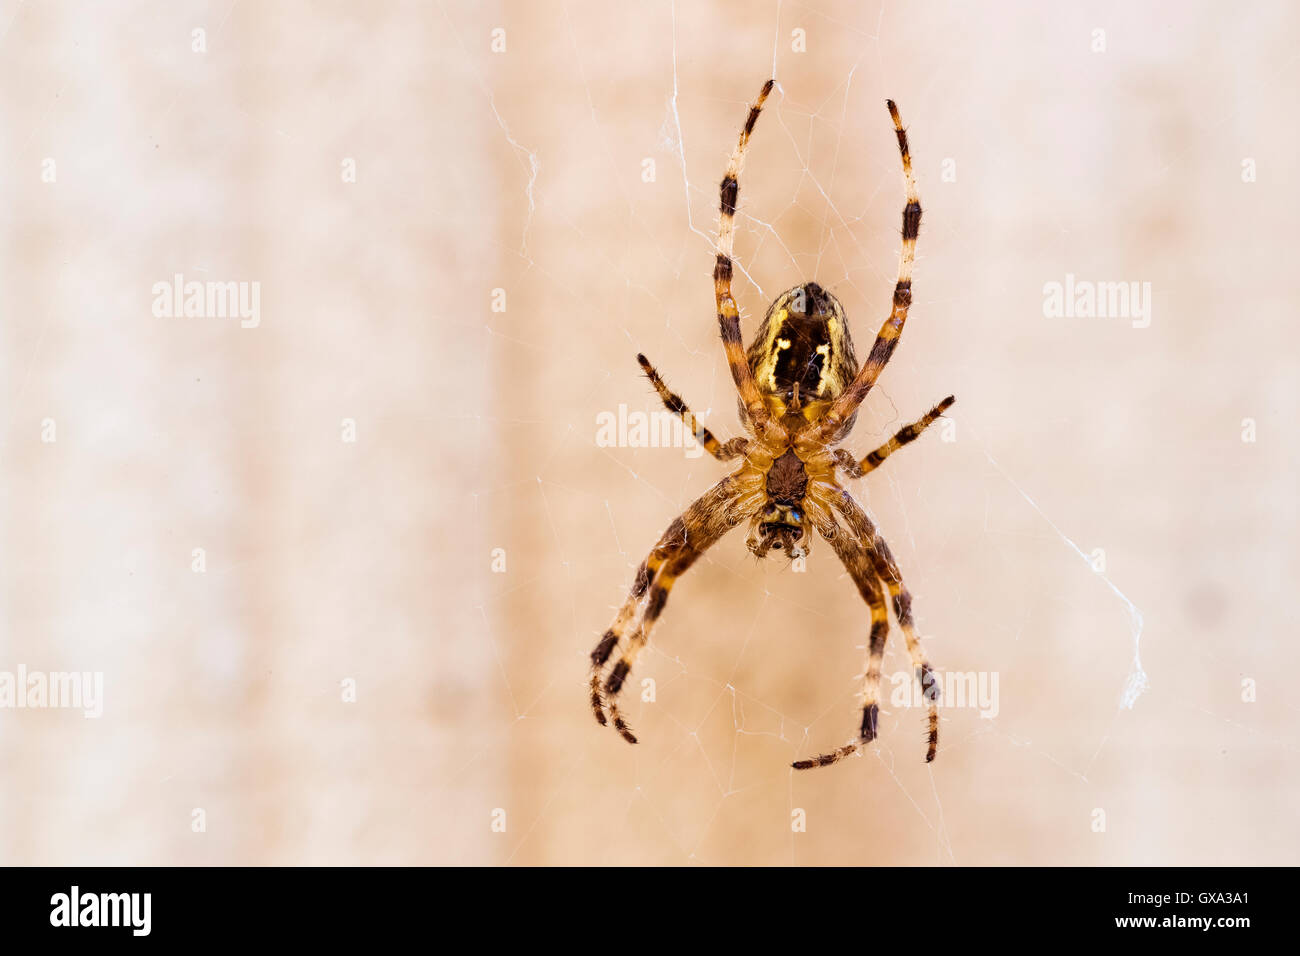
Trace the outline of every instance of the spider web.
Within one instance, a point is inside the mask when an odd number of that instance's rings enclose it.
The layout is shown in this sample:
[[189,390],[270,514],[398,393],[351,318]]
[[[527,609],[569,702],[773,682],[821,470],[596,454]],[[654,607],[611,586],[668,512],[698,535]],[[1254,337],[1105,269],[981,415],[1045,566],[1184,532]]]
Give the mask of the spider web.
[[[10,857],[34,862],[139,859],[157,862],[862,863],[1294,863],[1300,835],[1289,799],[1300,773],[1287,675],[1300,666],[1295,633],[1295,284],[1289,264],[1300,151],[1283,113],[1299,80],[1295,12],[1267,1],[1230,15],[1120,5],[995,15],[942,3],[604,4],[378,5],[355,17],[304,7],[267,12],[228,0],[212,12],[125,19],[27,4],[0,18],[0,42],[12,57],[9,254],[7,535],[19,555],[5,583],[7,661],[108,673],[104,721],[7,714],[0,727],[10,764],[33,769],[1,795]],[[880,738],[860,756],[805,774],[789,763],[840,745],[857,726],[868,613],[829,547],[817,541],[806,571],[750,557],[734,531],[680,580],[622,698],[639,746],[595,725],[586,698],[587,655],[625,597],[634,569],[673,517],[728,470],[686,446],[600,438],[599,416],[664,414],[632,357],[643,350],[721,439],[737,435],[734,392],[717,339],[710,280],[719,179],[750,101],[769,74],[778,80],[742,171],[734,285],[748,335],[775,293],[814,278],[842,299],[861,352],[888,310],[903,195],[884,97],[897,99],[910,131],[924,215],[908,330],[845,446],[861,455],[950,392],[959,398],[948,419],[851,489],[889,541],[915,599],[918,624],[938,673],[999,676],[996,714],[946,706],[937,762],[923,764],[922,709],[893,699],[892,678],[909,668],[897,627],[890,632]],[[151,321],[149,288],[180,267],[206,279],[266,280],[277,317],[247,335],[218,320]],[[1046,318],[1041,287],[1064,276],[1154,282],[1159,316],[1152,327]],[[219,822],[207,838],[190,831],[183,809],[204,805]],[[186,564],[189,545],[212,547],[205,577]],[[1234,432],[1245,416],[1266,437],[1251,445]],[[57,445],[36,438],[47,415],[60,426]],[[1255,677],[1272,700],[1243,706]],[[58,185],[35,176],[57,158]],[[1112,46],[1090,51],[1100,23]],[[202,25],[206,54],[185,42]],[[333,430],[360,422],[360,442]]]
[[[642,348],[721,440],[735,434],[734,396],[713,328],[707,274],[715,238],[717,181],[747,101],[716,97],[682,61],[705,47],[671,3],[665,8],[666,62],[654,89],[662,98],[655,188],[637,196],[618,124],[605,104],[607,77],[591,67],[573,7],[558,14],[565,55],[586,102],[553,104],[525,135],[516,128],[523,106],[490,94],[491,110],[512,157],[510,181],[523,200],[513,276],[569,303],[581,264],[553,253],[555,237],[568,235],[625,298],[602,315],[582,386],[565,391],[559,377],[570,358],[562,311],[549,312],[535,295],[525,321],[509,312],[486,323],[491,346],[519,367],[542,367],[539,388],[564,392],[566,399],[515,418],[505,406],[494,423],[507,443],[527,429],[546,436],[517,478],[494,487],[489,497],[519,496],[518,517],[535,523],[539,540],[487,597],[483,626],[494,647],[519,749],[549,757],[525,758],[526,821],[501,858],[508,861],[779,861],[770,838],[751,856],[735,831],[764,806],[765,826],[778,828],[806,810],[823,843],[791,828],[783,857],[787,862],[846,861],[827,833],[862,837],[852,861],[983,862],[995,857],[960,858],[950,835],[946,808],[964,788],[957,766],[989,755],[1083,799],[1121,719],[1148,687],[1141,659],[1144,616],[1121,582],[1075,539],[1087,530],[1049,484],[1003,463],[1011,425],[963,398],[988,371],[951,343],[976,334],[970,307],[933,267],[977,248],[941,217],[946,204],[926,87],[896,94],[885,54],[886,9],[853,26],[813,7],[776,4],[768,28],[777,87],[758,125],[741,177],[735,282],[746,338],[776,292],[815,277],[845,301],[861,353],[885,313],[894,273],[903,187],[883,98],[894,94],[911,128],[926,220],[921,236],[914,302],[903,346],[868,402],[847,447],[862,455],[951,389],[958,394],[955,441],[929,434],[851,489],[893,546],[917,603],[920,627],[935,667],[1002,676],[1001,715],[944,709],[939,760],[923,765],[922,709],[884,705],[881,737],[864,754],[832,769],[799,774],[788,763],[839,746],[856,726],[867,612],[828,546],[816,546],[806,574],[748,558],[738,530],[722,541],[680,582],[624,693],[625,709],[643,744],[632,750],[607,731],[567,722],[582,702],[586,655],[622,603],[633,571],[667,522],[727,470],[725,465],[662,448],[593,447],[591,416],[626,402],[633,411],[655,412],[658,404],[628,358]],[[599,213],[566,209],[576,171],[547,156],[545,125],[559,114],[590,145],[586,173],[612,185],[604,200],[622,222],[610,244],[584,220],[610,225]],[[808,103],[788,43],[798,24],[847,31],[861,48]],[[1084,732],[1034,732],[1034,719],[1053,709],[1037,668],[1065,676],[1076,651],[1063,646],[1087,633],[1096,649],[1079,688],[1062,698],[1087,710]],[[892,623],[885,677],[908,671],[900,633]],[[855,818],[864,798],[886,805],[886,818],[868,825]],[[1014,575],[1035,564],[1046,595],[1021,589]],[[1041,604],[1064,606],[1068,620],[1050,634]],[[992,578],[997,595],[993,618],[978,596]],[[906,832],[876,856],[872,849],[892,827]],[[526,651],[515,635],[521,625],[539,628]],[[598,839],[589,839],[592,820],[613,810]],[[654,701],[638,701],[645,679],[653,681]],[[986,567],[968,561],[972,543]],[[769,813],[779,793],[783,819]],[[958,493],[964,512],[944,503]],[[585,806],[595,791],[601,814]]]

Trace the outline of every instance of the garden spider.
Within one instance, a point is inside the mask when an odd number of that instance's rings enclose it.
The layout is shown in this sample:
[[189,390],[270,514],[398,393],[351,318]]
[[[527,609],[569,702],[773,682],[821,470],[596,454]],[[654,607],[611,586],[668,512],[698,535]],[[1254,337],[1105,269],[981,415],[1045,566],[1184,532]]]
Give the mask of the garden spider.
[[[835,479],[837,466],[853,479],[877,468],[891,453],[915,439],[955,401],[951,395],[860,461],[835,445],[851,430],[858,408],[891,357],[903,329],[911,299],[911,275],[921,214],[905,131],[893,101],[887,101],[901,155],[906,194],[898,275],[891,309],[864,364],[858,367],[844,311],[836,298],[813,281],[785,292],[772,304],[748,352],[743,348],[738,310],[731,290],[733,235],[739,173],[746,147],[774,81],[769,79],[752,107],[720,187],[721,203],[714,283],[721,338],[738,395],[741,419],[751,436],[720,443],[666,384],[643,354],[638,360],[666,407],[679,416],[701,445],[720,461],[742,458],[740,466],[675,518],[638,570],[627,601],[592,653],[591,702],[598,723],[610,722],[630,744],[638,742],[618,709],[618,694],[664,607],[673,583],[714,543],[743,520],[751,522],[747,546],[759,558],[776,548],[792,559],[807,555],[813,528],[830,543],[870,609],[871,622],[861,725],[855,740],[827,754],[793,763],[796,770],[828,765],[854,753],[876,738],[882,661],[888,628],[887,591],[928,706],[927,763],[935,758],[938,736],[938,685],[915,631],[910,596],[891,551],[861,507]],[[615,649],[623,652],[605,674]]]

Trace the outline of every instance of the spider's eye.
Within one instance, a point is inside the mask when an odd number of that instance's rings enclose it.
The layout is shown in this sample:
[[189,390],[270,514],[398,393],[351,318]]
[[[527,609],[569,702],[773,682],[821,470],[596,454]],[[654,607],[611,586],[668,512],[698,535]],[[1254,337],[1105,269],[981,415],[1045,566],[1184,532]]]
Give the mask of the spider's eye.
[[777,510],[775,504],[769,503],[766,507],[765,512],[765,516],[770,516],[775,514]]
[[791,509],[790,513],[790,517],[797,522],[802,522],[802,514],[799,509]]

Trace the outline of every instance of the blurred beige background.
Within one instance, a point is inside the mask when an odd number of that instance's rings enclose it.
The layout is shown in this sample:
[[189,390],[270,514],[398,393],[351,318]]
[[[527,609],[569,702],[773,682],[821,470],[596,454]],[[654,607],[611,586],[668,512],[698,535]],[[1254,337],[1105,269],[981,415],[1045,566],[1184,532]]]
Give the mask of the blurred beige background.
[[[1300,858],[1296,724],[1296,362],[1297,12],[1284,3],[1099,3],[1056,11],[1028,2],[978,10],[949,3],[570,3],[0,4],[0,436],[0,670],[102,671],[105,713],[0,709],[0,863],[909,864],[1297,863]],[[641,349],[720,435],[737,434],[733,393],[716,336],[710,278],[718,183],[751,97],[773,70],[780,85],[758,126],[741,182],[737,288],[748,336],[777,292],[814,277],[843,300],[861,353],[889,308],[903,200],[897,154],[883,99],[895,97],[910,130],[924,212],[910,324],[848,445],[861,454],[947,393],[957,394],[950,434],[931,433],[853,488],[893,544],[938,668],[998,675],[998,716],[945,708],[939,759],[925,766],[920,712],[888,706],[878,747],[837,767],[795,774],[789,762],[837,746],[854,730],[868,614],[827,546],[815,547],[806,574],[750,557],[736,531],[681,580],[627,694],[638,748],[595,726],[585,697],[586,656],[622,600],[636,565],[674,515],[725,471],[680,449],[598,446],[601,412],[657,410],[633,357]],[[1152,319],[1046,317],[1043,287],[1066,278],[1152,284]],[[153,315],[153,283],[186,280],[259,283],[261,321]],[[1123,708],[1137,649],[1150,687]],[[895,629],[885,670],[907,666]]]

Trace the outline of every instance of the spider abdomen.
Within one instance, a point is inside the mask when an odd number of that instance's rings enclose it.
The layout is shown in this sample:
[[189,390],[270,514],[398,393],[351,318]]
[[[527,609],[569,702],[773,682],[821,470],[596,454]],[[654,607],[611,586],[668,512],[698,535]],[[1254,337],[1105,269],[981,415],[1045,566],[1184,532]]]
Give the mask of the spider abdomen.
[[789,289],[774,301],[748,350],[747,359],[760,390],[787,405],[792,399],[797,385],[801,403],[829,402],[834,400],[854,377],[858,368],[843,308],[834,296],[814,281]]

